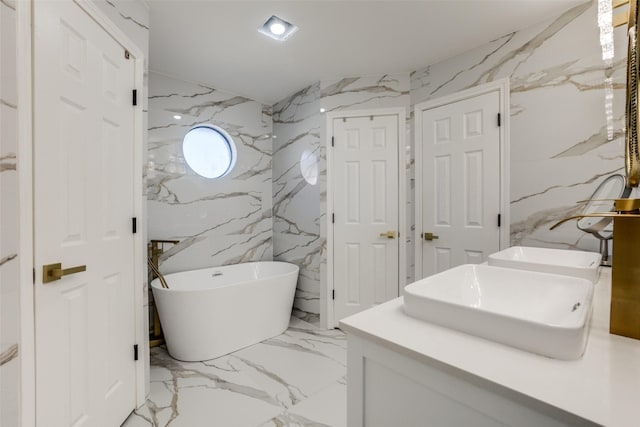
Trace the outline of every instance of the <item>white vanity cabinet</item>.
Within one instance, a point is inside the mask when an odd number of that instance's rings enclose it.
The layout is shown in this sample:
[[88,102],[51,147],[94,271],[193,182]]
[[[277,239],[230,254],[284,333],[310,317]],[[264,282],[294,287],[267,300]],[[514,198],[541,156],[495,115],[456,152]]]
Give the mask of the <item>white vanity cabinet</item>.
[[349,427],[458,427],[515,426],[519,427],[578,426],[640,427],[640,341],[609,334],[608,330],[610,281],[610,272],[604,272],[595,287],[593,311],[587,346],[583,357],[577,360],[565,361],[541,356],[435,325],[407,316],[403,311],[403,299],[398,298],[340,321],[340,327],[348,334],[348,375],[347,409]]
[[[505,389],[482,379],[464,373],[436,361],[423,362],[354,335],[348,335],[348,427],[421,427],[496,427],[500,426],[537,427],[581,426],[598,425]],[[549,388],[554,386],[553,380],[549,380]]]

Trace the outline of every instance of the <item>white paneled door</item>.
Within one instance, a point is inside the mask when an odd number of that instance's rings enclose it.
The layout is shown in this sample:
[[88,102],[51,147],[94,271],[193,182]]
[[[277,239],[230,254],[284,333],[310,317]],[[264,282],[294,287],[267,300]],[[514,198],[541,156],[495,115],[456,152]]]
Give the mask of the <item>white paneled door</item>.
[[[118,427],[135,407],[134,314],[134,282],[132,218],[134,210],[133,166],[134,132],[134,108],[132,104],[132,90],[134,86],[134,61],[114,39],[73,1],[35,1],[34,9],[34,231],[36,354],[36,409],[37,425],[43,427]],[[44,265],[59,264],[45,274]],[[64,274],[59,280],[46,280]]]
[[417,125],[417,140],[422,149],[421,169],[422,183],[422,202],[417,213],[422,225],[419,236],[422,247],[422,278],[461,264],[485,262],[488,255],[499,250],[500,244],[499,226],[500,200],[500,143],[499,120],[500,96],[498,90],[481,95],[434,108],[423,110],[416,108],[416,114],[420,115]]
[[334,210],[333,239],[334,255],[333,259],[334,273],[334,319],[336,324],[340,319],[389,300],[398,296],[399,239],[398,196],[398,137],[399,127],[397,114],[374,116],[337,118],[333,120],[333,192]]

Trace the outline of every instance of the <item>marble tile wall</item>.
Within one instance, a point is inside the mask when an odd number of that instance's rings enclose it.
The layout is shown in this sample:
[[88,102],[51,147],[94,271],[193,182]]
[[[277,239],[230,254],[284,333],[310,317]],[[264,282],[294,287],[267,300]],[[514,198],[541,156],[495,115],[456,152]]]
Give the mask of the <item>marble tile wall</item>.
[[18,204],[17,153],[18,149],[17,132],[16,50],[16,2],[11,0],[0,0],[0,426],[19,426],[19,378],[20,372],[19,345],[19,281],[18,252]]
[[[536,26],[507,35],[466,53],[411,73],[411,105],[505,77],[510,79],[511,155],[510,199],[511,213],[511,244],[560,248],[573,248],[598,251],[598,240],[578,230],[574,223],[568,223],[553,231],[548,230],[552,223],[579,210],[578,201],[588,198],[604,177],[614,173],[623,173],[624,158],[624,117],[626,44],[625,29],[615,30],[616,54],[613,66],[607,70],[602,60],[597,23],[597,2],[590,2],[575,7],[558,17]],[[614,140],[608,141],[604,106],[605,102],[604,80],[612,76],[614,91]]]
[[[392,108],[405,108],[406,118],[405,128],[406,136],[405,141],[406,145],[405,152],[410,153],[411,130],[410,109],[410,76],[407,72],[374,76],[364,76],[321,81],[321,107],[327,112]],[[406,213],[407,217],[407,230],[400,230],[403,242],[407,248],[407,256],[405,261],[407,269],[406,283],[413,283],[414,256],[412,223],[414,215],[410,197],[407,197]],[[326,241],[326,224],[323,217],[326,212],[326,155],[322,151],[321,164],[321,209],[323,216],[321,236]],[[412,168],[411,157],[407,156],[408,161],[405,167],[407,180],[406,184],[407,196],[409,196],[412,186]],[[322,261],[322,281],[326,284],[326,255]],[[328,138],[325,134],[327,127],[326,120],[322,119],[322,132],[323,141]]]
[[[148,239],[176,239],[182,242],[167,251],[159,262],[164,273],[261,260],[272,260],[272,107],[247,98],[151,72],[149,82],[149,112],[148,157],[146,175],[147,189]],[[217,179],[206,179],[195,174],[185,163],[182,152],[182,138],[192,126],[204,123],[214,124],[226,130],[236,143],[237,161],[235,167],[227,176]],[[181,120],[174,119],[173,115],[181,115]]]
[[[320,206],[320,185],[318,178],[321,153],[320,134],[321,117],[320,112],[320,82],[301,90],[274,105],[273,112],[273,259],[295,263],[300,267],[300,271],[294,306],[303,318],[306,313],[319,314],[320,262],[325,249],[324,240],[320,236],[321,211]],[[307,180],[303,175],[300,161],[303,156],[315,160],[309,167]]]
[[119,27],[136,46],[144,52],[145,56],[145,71],[148,67],[148,57],[149,35],[150,22],[149,7],[145,4],[145,0],[91,0],[101,11],[105,13],[110,20]]
[[[414,251],[412,239],[414,230],[414,170],[412,130],[412,109],[418,103],[506,77],[510,79],[511,93],[510,190],[511,244],[591,250],[598,251],[598,240],[582,232],[570,223],[554,231],[547,230],[553,222],[580,209],[579,201],[588,198],[604,177],[614,173],[623,173],[626,41],[624,29],[616,30],[616,54],[613,66],[607,68],[602,60],[597,23],[597,4],[590,2],[575,7],[560,16],[538,25],[509,34],[468,52],[412,72],[409,82],[404,74],[375,77],[346,78],[320,82],[319,107],[331,111],[402,106],[407,108],[407,213],[409,228],[407,232],[407,283],[414,280]],[[318,151],[320,159],[319,182],[320,208],[316,207],[316,189],[311,203],[296,203],[287,191],[285,199],[274,184],[275,204],[292,207],[285,216],[287,225],[273,234],[291,233],[297,223],[320,224],[320,240],[315,239],[316,225],[306,241],[313,241],[312,247],[296,246],[294,259],[319,256],[320,280],[308,280],[300,286],[297,306],[307,312],[319,312],[319,291],[326,278],[326,234],[324,218],[326,211],[326,171],[324,147],[321,143]],[[308,88],[276,104],[275,108],[286,112],[287,121],[274,126],[274,133],[286,135],[284,145],[296,146],[295,155],[274,155],[274,162],[280,170],[298,173],[297,183],[304,187],[297,168],[300,152],[307,147],[316,147],[316,138],[299,141],[294,137],[308,131],[311,124],[320,126],[319,141],[326,140],[326,124],[323,115],[318,123],[311,114],[318,107],[317,96],[313,91],[313,101],[300,101],[302,93],[311,94]],[[613,121],[614,131],[612,141],[607,138],[604,80],[612,78],[614,95]],[[280,252],[290,249],[282,237]]]
[[[325,115],[319,111],[322,107],[325,112],[397,107],[409,108],[409,92],[410,82],[408,73],[404,74],[347,78],[317,82],[274,104],[274,158],[273,162],[274,220],[274,258],[297,263],[302,268],[294,305],[300,314],[313,321],[320,312],[320,285],[326,281],[326,150],[321,141],[325,141],[326,125]],[[317,160],[317,183],[311,184],[303,178],[300,165],[304,153],[312,153]],[[409,238],[407,246],[413,245]]]

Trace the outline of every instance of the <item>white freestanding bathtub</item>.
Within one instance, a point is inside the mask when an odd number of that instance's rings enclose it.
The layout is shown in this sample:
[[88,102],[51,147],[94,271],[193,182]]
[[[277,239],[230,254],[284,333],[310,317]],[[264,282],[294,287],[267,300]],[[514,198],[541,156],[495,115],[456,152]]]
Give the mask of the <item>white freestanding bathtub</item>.
[[169,354],[176,359],[184,361],[197,361],[213,359],[280,334],[288,328],[299,270],[297,265],[281,262],[253,262],[170,274],[164,275],[170,289],[164,289],[156,278],[151,285]]

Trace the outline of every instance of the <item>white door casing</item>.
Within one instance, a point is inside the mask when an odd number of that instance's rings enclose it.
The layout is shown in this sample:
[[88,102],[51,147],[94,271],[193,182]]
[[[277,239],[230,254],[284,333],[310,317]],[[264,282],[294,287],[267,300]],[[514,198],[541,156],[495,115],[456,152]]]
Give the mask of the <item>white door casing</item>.
[[342,318],[399,296],[399,253],[401,240],[399,236],[400,229],[399,210],[399,135],[400,123],[398,114],[374,115],[332,118],[333,145],[332,150],[333,247],[334,325]]
[[[133,348],[136,340],[134,246],[131,222],[136,211],[134,166],[137,162],[134,121],[136,116],[131,101],[131,92],[135,85],[135,61],[125,58],[125,49],[74,2],[34,2],[34,225],[36,380],[36,424],[43,426],[119,426],[136,405],[136,367]],[[86,271],[63,277],[57,281],[43,283],[42,265],[60,262],[63,269],[86,264]]]
[[[416,130],[416,279],[428,276],[460,264],[485,262],[488,255],[499,250],[508,243],[508,204],[506,200],[507,174],[504,157],[506,151],[503,128],[506,116],[503,112],[503,92],[495,86],[476,89],[471,93],[461,94],[437,104],[430,102],[417,105],[415,110]],[[425,240],[423,233],[433,233],[433,240]]]

